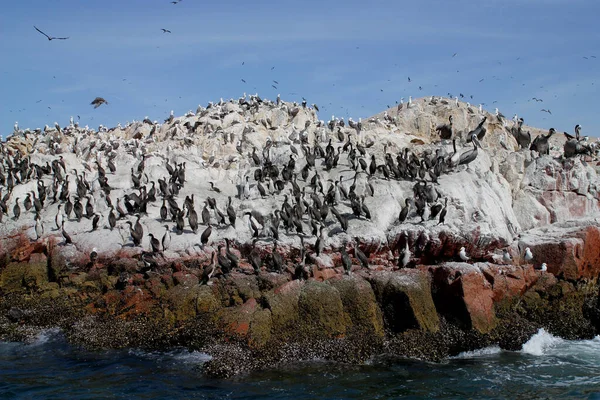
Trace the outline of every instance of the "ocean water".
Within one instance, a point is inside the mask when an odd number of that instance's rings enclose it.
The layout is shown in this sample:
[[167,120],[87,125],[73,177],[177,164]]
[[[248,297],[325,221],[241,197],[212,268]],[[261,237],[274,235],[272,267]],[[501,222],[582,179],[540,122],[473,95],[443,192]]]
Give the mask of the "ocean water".
[[600,399],[600,337],[590,340],[566,341],[541,330],[528,341],[520,352],[507,352],[495,347],[463,353],[442,363],[430,363],[411,360],[392,360],[388,357],[377,358],[365,365],[346,365],[321,361],[305,362],[225,380],[208,379],[201,374],[200,367],[210,356],[182,349],[165,352],[147,352],[135,350],[89,352],[69,345],[57,330],[43,332],[32,344],[0,342],[0,399],[95,399],[99,398],[206,399],[382,399],[411,398],[566,399]]

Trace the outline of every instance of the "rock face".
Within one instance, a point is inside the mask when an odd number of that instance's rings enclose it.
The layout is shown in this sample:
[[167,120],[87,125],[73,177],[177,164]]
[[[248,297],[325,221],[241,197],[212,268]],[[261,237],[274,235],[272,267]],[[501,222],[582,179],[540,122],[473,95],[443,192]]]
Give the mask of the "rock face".
[[[552,136],[550,156],[519,149],[510,132],[513,122],[501,123],[494,115],[443,99],[418,99],[400,110],[396,108],[359,123],[319,122],[314,109],[291,103],[278,103],[251,97],[212,105],[161,124],[138,122],[99,132],[72,126],[43,133],[19,132],[1,146],[0,173],[0,339],[24,340],[37,329],[59,325],[70,340],[93,348],[135,346],[154,348],[181,345],[205,350],[214,357],[205,367],[208,374],[225,376],[290,360],[320,357],[357,363],[382,352],[437,360],[458,352],[492,344],[515,350],[540,327],[567,338],[590,337],[600,330],[599,288],[596,283],[600,272],[599,183],[596,161],[589,156],[564,159],[560,153],[565,139]],[[434,129],[451,115],[459,153],[473,149],[467,135],[485,116],[487,132],[472,164],[447,169],[433,182],[431,171],[421,177],[385,177],[388,156],[400,165],[404,148],[413,153],[423,167],[436,155],[446,161],[454,153],[452,143],[440,142]],[[424,179],[431,206],[447,204],[445,223],[417,216],[413,194]],[[339,157],[336,167],[314,152],[330,147]],[[171,235],[170,243],[153,251],[148,233],[160,240],[167,230]],[[68,202],[80,204],[82,215],[65,214]],[[406,245],[410,252],[408,268],[397,268]],[[406,221],[397,219],[406,199],[412,199]],[[285,201],[301,217],[283,226],[288,217]],[[336,186],[336,181],[359,199],[354,205]],[[346,247],[352,266],[344,266],[340,247]],[[365,253],[369,266],[362,267],[356,249]],[[333,214],[333,207],[347,221],[347,230]],[[324,227],[318,252],[316,240],[320,224]],[[469,258],[463,263],[458,255],[462,246]],[[531,261],[523,258],[526,246],[533,252]],[[133,241],[138,220],[143,234]],[[57,214],[72,242],[67,244]],[[110,227],[111,205],[118,220]],[[321,208],[329,192],[334,199]],[[346,150],[358,149],[353,160]],[[21,214],[16,218],[14,205],[19,204]],[[199,236],[210,230],[206,243]],[[547,272],[537,269],[546,262]],[[224,239],[231,240],[226,252]],[[161,215],[163,203],[168,217]]]

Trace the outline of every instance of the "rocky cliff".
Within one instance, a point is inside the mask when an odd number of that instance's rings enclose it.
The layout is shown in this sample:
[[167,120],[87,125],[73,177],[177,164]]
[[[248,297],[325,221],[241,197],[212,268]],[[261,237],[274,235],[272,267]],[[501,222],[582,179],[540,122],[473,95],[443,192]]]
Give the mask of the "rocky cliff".
[[[205,367],[207,373],[224,376],[289,360],[321,357],[358,363],[382,353],[439,360],[455,353],[493,344],[515,350],[540,327],[566,338],[591,337],[600,327],[597,278],[600,266],[598,214],[597,169],[595,155],[564,158],[562,134],[551,137],[549,156],[520,148],[512,133],[516,123],[449,99],[421,99],[363,121],[319,121],[313,107],[252,97],[215,104],[159,124],[147,120],[97,131],[72,125],[35,132],[16,132],[2,147],[3,224],[0,228],[0,336],[24,341],[36,329],[59,325],[73,342],[92,347],[141,346],[151,348],[180,345],[205,350],[214,357]],[[467,165],[451,165],[450,156],[474,149],[469,133],[485,118],[485,131],[475,160]],[[385,174],[389,156],[400,166],[404,155],[413,154],[424,173]],[[452,116],[457,150],[435,130]],[[288,216],[282,217],[286,195],[290,206],[304,210],[287,228]],[[153,249],[148,233],[161,239],[166,230],[171,234],[170,244]],[[80,202],[82,215],[64,213],[68,203]],[[132,237],[137,216],[143,232],[138,244]],[[427,192],[425,208],[418,208],[420,185]],[[426,216],[445,206],[445,221]],[[411,207],[404,222],[398,218],[407,198]],[[349,252],[351,266],[345,265],[341,247]],[[444,162],[438,175],[428,163]],[[397,266],[407,248],[407,267]],[[230,197],[235,225],[227,211]],[[534,137],[542,131],[524,126]],[[459,257],[459,248],[465,247],[466,261]],[[200,236],[211,227],[205,245]],[[339,185],[354,194],[345,198]],[[229,238],[231,249],[218,248]],[[329,154],[340,155],[332,166]],[[215,204],[201,205],[209,196]],[[57,227],[57,214],[66,224]],[[110,212],[117,217],[111,229]],[[369,212],[355,211],[365,204]],[[196,213],[199,227],[189,216]],[[524,257],[528,246],[533,258]],[[357,249],[367,257],[361,262]],[[160,214],[164,203],[167,219]]]

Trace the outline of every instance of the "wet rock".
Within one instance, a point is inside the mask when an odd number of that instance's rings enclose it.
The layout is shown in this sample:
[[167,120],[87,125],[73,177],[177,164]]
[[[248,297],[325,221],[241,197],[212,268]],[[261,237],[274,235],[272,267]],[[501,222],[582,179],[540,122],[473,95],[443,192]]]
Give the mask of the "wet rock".
[[374,273],[369,279],[375,295],[383,313],[384,320],[387,328],[396,333],[411,329],[420,329],[424,331],[436,332],[439,328],[439,320],[433,300],[431,290],[431,284],[427,273],[419,270],[408,270],[404,269],[394,273],[388,272]]
[[440,266],[432,268],[434,298],[438,311],[448,319],[467,329],[474,329],[481,333],[488,333],[495,327],[497,322],[494,308],[492,287],[480,269],[475,265],[460,263],[446,263]]
[[350,325],[350,319],[344,310],[343,304],[339,292],[334,286],[314,281],[308,281],[301,289],[298,300],[298,309],[299,323],[313,334],[322,337],[343,337],[346,333],[347,326]]

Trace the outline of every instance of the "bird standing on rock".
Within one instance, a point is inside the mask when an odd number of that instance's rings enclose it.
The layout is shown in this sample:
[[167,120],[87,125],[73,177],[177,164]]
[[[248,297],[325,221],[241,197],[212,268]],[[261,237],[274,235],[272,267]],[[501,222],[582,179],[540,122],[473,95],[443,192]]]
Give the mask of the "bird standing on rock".
[[465,248],[466,247],[461,247],[459,252],[459,256],[461,260],[465,262],[469,260],[469,258],[466,253]]
[[533,259],[533,255],[529,247],[528,247],[525,249],[524,260],[527,262],[531,261]]

